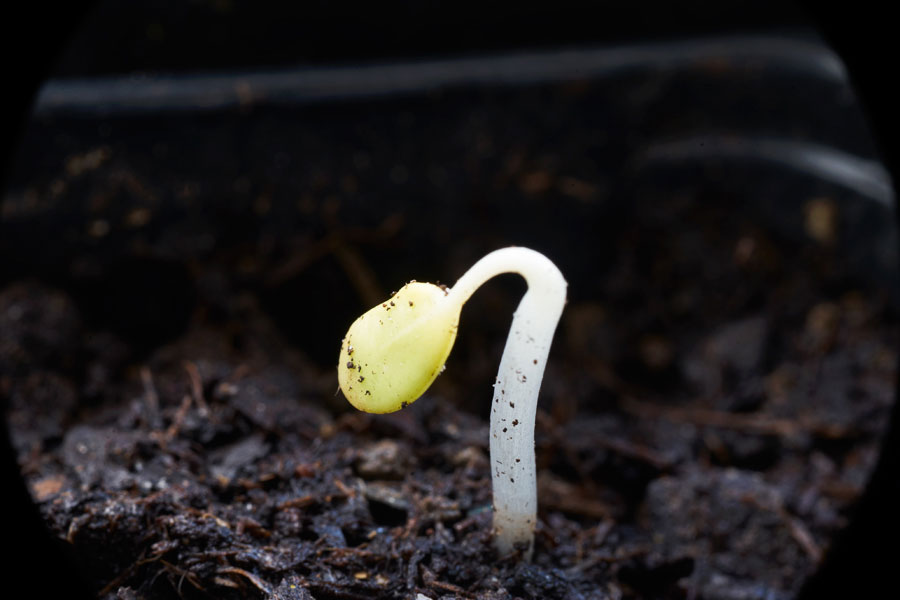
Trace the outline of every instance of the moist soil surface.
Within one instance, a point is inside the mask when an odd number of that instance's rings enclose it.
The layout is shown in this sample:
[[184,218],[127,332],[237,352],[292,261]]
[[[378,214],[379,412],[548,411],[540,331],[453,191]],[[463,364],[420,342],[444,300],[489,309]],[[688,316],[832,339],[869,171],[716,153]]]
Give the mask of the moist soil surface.
[[[48,527],[101,598],[437,599],[442,598],[781,600],[794,597],[847,521],[874,465],[894,395],[898,319],[889,294],[858,270],[842,245],[854,199],[778,175],[776,188],[794,199],[771,212],[756,184],[770,181],[755,171],[686,173],[640,185],[566,157],[614,158],[617,147],[596,142],[608,124],[564,117],[608,96],[582,85],[478,98],[447,97],[375,110],[350,108],[320,128],[277,111],[186,120],[34,123],[26,141],[20,172],[4,207],[4,246],[21,260],[4,266],[0,305],[0,388],[8,406],[8,425],[23,478]],[[571,290],[545,375],[536,427],[539,515],[533,561],[495,554],[490,539],[491,499],[487,417],[493,376],[522,283],[510,275],[483,287],[463,312],[459,339],[445,371],[423,398],[396,414],[376,416],[354,412],[337,391],[336,366],[341,337],[353,318],[411,279],[451,282],[485,252],[514,243],[533,246],[559,262]],[[424,127],[427,140],[447,139],[447,157],[417,154],[413,141]],[[522,137],[512,125],[525,121],[554,134]],[[303,167],[289,167],[290,156],[309,156]],[[232,164],[233,178],[216,171]]]
[[[318,368],[293,350],[249,297],[230,299],[234,313],[215,326],[199,315],[183,336],[134,364],[125,364],[128,349],[111,335],[87,329],[67,294],[33,283],[17,283],[0,293],[3,332],[4,390],[10,400],[9,423],[25,479],[52,532],[70,545],[102,598],[408,598],[415,594],[431,598],[788,598],[814,569],[866,480],[891,398],[894,362],[883,307],[852,291],[814,300],[806,314],[738,316],[693,341],[685,334],[644,336],[625,365],[634,370],[633,381],[623,380],[610,365],[638,316],[625,314],[613,324],[600,306],[576,302],[567,307],[563,337],[553,351],[537,426],[540,518],[533,563],[495,554],[490,543],[491,499],[486,420],[459,409],[461,395],[488,402],[489,386],[471,388],[466,374],[488,368],[480,351],[450,362],[441,386],[399,414],[375,416],[344,410],[335,394],[334,370]],[[772,295],[810,293],[793,279],[790,288],[767,290]],[[687,378],[695,394],[684,394],[670,379]],[[640,385],[645,378],[673,392]],[[70,376],[75,362],[84,379]]]

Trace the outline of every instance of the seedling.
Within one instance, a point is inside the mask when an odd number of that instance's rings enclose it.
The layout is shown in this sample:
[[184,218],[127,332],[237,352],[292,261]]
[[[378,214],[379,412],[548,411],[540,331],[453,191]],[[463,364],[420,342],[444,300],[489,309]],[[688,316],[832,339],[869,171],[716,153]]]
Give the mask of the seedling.
[[537,505],[534,430],[538,394],[553,336],[566,300],[566,282],[554,264],[540,253],[521,247],[509,247],[492,252],[481,259],[449,289],[428,283],[410,282],[387,301],[369,310],[353,323],[342,343],[338,372],[341,389],[351,404],[360,410],[373,413],[389,413],[407,406],[424,393],[442,370],[455,340],[462,306],[481,285],[496,275],[513,272],[523,276],[529,286],[514,315],[494,386],[490,426],[490,447],[493,494],[493,528],[495,545],[502,556],[520,548],[529,560],[532,552]]

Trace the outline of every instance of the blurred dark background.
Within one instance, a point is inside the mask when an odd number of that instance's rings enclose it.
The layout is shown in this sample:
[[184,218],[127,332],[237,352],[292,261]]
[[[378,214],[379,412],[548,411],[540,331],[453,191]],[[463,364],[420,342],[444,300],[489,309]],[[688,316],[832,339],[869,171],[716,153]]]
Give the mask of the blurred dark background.
[[392,59],[464,54],[471,55],[513,48],[537,48],[551,46],[645,41],[705,34],[788,29],[807,24],[802,12],[789,3],[739,1],[724,3],[707,0],[669,5],[661,3],[589,3],[566,0],[551,3],[534,1],[484,3],[471,1],[445,2],[437,0],[391,3],[387,6],[360,2],[250,2],[239,0],[140,0],[133,2],[95,2],[89,10],[66,9],[80,25],[68,35],[67,46],[52,69],[52,76],[67,77],[150,71],[174,72],[341,63],[378,62]]

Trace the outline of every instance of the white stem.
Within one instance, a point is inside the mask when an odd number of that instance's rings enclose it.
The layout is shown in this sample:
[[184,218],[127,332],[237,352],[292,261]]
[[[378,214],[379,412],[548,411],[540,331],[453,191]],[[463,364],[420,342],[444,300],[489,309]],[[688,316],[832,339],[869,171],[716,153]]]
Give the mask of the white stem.
[[492,252],[473,265],[457,282],[449,292],[448,299],[463,304],[479,286],[496,275],[512,272],[522,275],[529,286],[514,315],[494,387],[490,428],[490,447],[493,493],[493,527],[496,547],[501,554],[508,554],[518,547],[523,548],[529,560],[532,553],[537,504],[534,432],[538,395],[553,336],[565,303],[567,285],[561,273],[552,262],[540,253],[521,247],[509,247]]

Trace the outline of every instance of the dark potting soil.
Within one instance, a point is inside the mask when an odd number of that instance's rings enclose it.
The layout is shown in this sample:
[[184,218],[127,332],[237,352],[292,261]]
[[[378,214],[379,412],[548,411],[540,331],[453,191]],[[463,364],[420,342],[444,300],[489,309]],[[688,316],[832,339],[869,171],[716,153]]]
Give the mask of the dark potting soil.
[[[444,598],[781,600],[793,597],[841,530],[874,465],[894,394],[898,318],[891,297],[843,245],[862,217],[851,194],[752,165],[656,172],[629,170],[657,132],[690,125],[691,111],[634,106],[664,89],[710,93],[706,84],[660,77],[653,88],[645,79],[561,86],[524,92],[455,94],[402,102],[188,117],[38,121],[32,125],[6,202],[0,248],[19,259],[4,265],[0,305],[0,389],[8,404],[8,424],[23,477],[46,522],[102,598],[436,599]],[[491,498],[486,414],[493,376],[522,283],[510,276],[484,286],[463,312],[459,341],[445,372],[423,398],[399,414],[376,416],[353,412],[336,392],[336,362],[341,336],[354,317],[409,279],[450,282],[482,254],[511,243],[534,246],[558,262],[571,291],[546,372],[538,418],[539,521],[533,562],[495,554],[490,542]],[[753,81],[743,78],[723,105],[738,106]],[[798,103],[813,122],[827,103]]]
[[[662,331],[638,339],[627,365],[641,374],[628,383],[614,374],[619,344],[601,345],[636,328],[634,314],[612,321],[600,305],[570,304],[547,377],[536,442],[540,473],[540,521],[533,564],[495,555],[490,544],[490,477],[485,420],[457,409],[459,395],[486,396],[488,387],[469,390],[465,373],[486,369],[481,354],[450,361],[443,385],[402,413],[379,417],[343,410],[334,394],[334,371],[315,367],[293,351],[249,296],[234,299],[234,314],[216,326],[197,315],[186,335],[128,366],[128,348],[113,336],[86,328],[69,296],[41,285],[20,283],[0,293],[5,391],[10,400],[9,424],[24,476],[52,531],[72,546],[103,598],[265,598],[407,598],[413,591],[427,597],[532,598],[681,598],[687,589],[701,598],[788,598],[814,568],[866,480],[891,399],[895,356],[883,306],[853,292],[817,301],[797,320],[764,313],[727,322],[696,340]],[[639,380],[677,378],[679,370],[694,394],[642,386]]]

